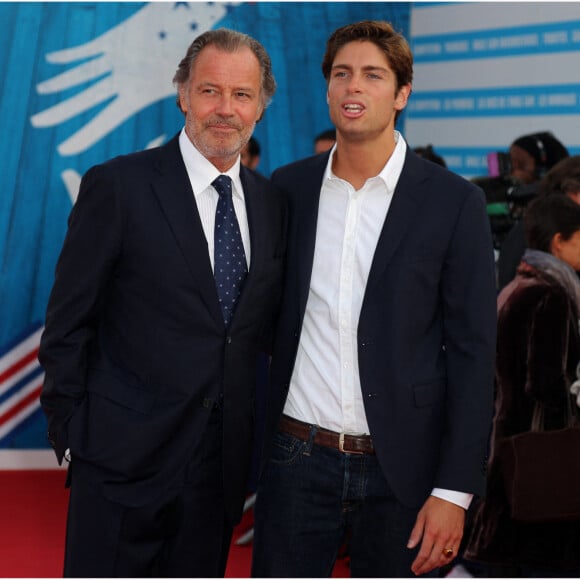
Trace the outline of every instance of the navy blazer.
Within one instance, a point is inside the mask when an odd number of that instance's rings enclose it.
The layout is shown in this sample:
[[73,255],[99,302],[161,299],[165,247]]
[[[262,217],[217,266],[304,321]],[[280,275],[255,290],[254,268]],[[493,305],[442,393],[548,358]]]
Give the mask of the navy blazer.
[[[479,494],[484,492],[485,470],[492,411],[496,316],[495,272],[492,241],[483,192],[473,184],[443,168],[425,160],[408,149],[404,166],[379,238],[368,279],[357,331],[360,379],[367,420],[382,470],[399,500],[410,506],[420,506],[434,487]],[[269,409],[266,425],[265,446],[269,446],[285,402],[293,370],[308,294],[313,262],[320,191],[329,152],[288,165],[272,174],[272,182],[289,196],[289,228],[285,290],[273,352]]]
[[70,215],[68,231],[56,269],[39,356],[46,373],[41,402],[48,419],[49,436],[60,462],[67,446],[72,450],[74,474],[103,485],[105,496],[128,505],[142,505],[168,488],[191,457],[192,451],[202,434],[214,402],[223,387],[224,471],[226,507],[233,524],[241,517],[253,445],[254,399],[257,356],[270,332],[281,294],[286,227],[286,202],[266,178],[242,166],[240,172],[245,195],[251,242],[251,264],[231,326],[226,332],[218,299],[205,236],[177,138],[162,147],[117,158],[89,170],[82,180],[79,197]]

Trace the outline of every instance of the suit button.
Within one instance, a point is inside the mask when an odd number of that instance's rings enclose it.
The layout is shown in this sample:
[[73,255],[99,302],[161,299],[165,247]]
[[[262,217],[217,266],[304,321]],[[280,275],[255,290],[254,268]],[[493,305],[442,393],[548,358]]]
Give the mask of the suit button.
[[226,338],[226,342],[227,344],[231,344],[232,340],[232,337],[231,336],[227,336]]

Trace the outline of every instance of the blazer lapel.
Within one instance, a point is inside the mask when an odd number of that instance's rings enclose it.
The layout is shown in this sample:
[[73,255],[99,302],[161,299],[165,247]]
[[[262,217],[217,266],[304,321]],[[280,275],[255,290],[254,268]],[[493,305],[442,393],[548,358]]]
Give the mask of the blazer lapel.
[[373,259],[367,283],[367,293],[377,283],[397,248],[403,236],[408,229],[417,225],[415,221],[418,206],[424,194],[418,184],[426,179],[421,164],[417,163],[418,157],[407,148],[405,163],[391,202],[377,245]]
[[196,280],[201,296],[217,323],[223,324],[223,319],[219,304],[206,240],[189,178],[179,150],[178,138],[176,137],[161,149],[161,156],[158,168],[159,177],[153,181],[153,188],[192,276]]
[[312,273],[315,249],[319,205],[322,182],[330,153],[326,155],[313,157],[305,169],[304,179],[301,187],[299,196],[293,196],[295,205],[292,218],[293,222],[292,227],[295,231],[296,238],[298,242],[294,254],[294,263],[287,266],[297,272],[298,288],[298,300],[300,319],[304,316],[307,301]]
[[247,214],[248,224],[250,234],[251,254],[250,266],[244,288],[251,284],[257,273],[261,268],[264,260],[267,242],[264,229],[261,225],[267,222],[267,215],[266,206],[263,202],[263,197],[268,192],[261,191],[257,181],[252,173],[243,166],[240,166],[240,178],[242,183]]
[[271,245],[273,241],[267,225],[270,219],[269,210],[270,205],[265,198],[271,193],[263,188],[261,180],[256,179],[255,175],[242,165],[240,169],[240,178],[243,186],[250,238],[251,254],[250,267],[239,298],[232,324],[243,319],[239,312],[244,311],[246,302],[255,308],[255,302],[252,298],[255,281],[259,279],[261,273],[271,252]]
[[241,320],[240,311],[244,311],[244,304],[251,297],[254,283],[263,267],[265,257],[269,242],[263,224],[267,223],[267,209],[262,197],[268,193],[261,190],[256,179],[245,167],[240,166],[240,178],[243,186],[250,238],[251,256],[249,269],[246,279],[243,284],[236,308],[236,314],[233,318],[232,325]]

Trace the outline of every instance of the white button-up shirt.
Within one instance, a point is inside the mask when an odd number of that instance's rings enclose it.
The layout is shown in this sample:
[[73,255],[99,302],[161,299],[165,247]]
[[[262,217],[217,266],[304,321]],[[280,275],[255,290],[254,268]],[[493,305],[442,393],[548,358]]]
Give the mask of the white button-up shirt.
[[[284,413],[299,420],[334,431],[360,435],[369,433],[363,401],[358,364],[357,328],[368,277],[378,240],[397,184],[403,168],[407,146],[402,136],[395,131],[396,146],[386,165],[377,176],[367,179],[361,189],[355,190],[351,184],[333,174],[332,163],[336,145],[331,152],[321,187],[314,258],[309,292],[296,360]],[[434,489],[433,494],[467,508],[472,495],[446,490]]]
[[369,433],[363,402],[359,375],[357,347],[357,327],[368,276],[379,236],[405,159],[406,143],[397,133],[397,143],[394,151],[384,168],[377,176],[367,180],[361,189],[355,190],[351,184],[332,173],[333,148],[325,173],[320,195],[315,251],[310,288],[296,362],[284,413],[300,420],[335,431],[357,434]]

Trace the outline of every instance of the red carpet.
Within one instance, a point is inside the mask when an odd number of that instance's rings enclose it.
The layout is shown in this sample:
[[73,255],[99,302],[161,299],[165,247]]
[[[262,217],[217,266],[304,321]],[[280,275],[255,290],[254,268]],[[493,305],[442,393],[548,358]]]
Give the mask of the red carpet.
[[[62,566],[68,493],[64,488],[65,472],[58,470],[40,471],[0,471],[0,578],[56,578],[62,576]],[[234,578],[248,578],[250,573],[251,553],[251,546],[235,546],[235,539],[251,526],[251,513],[247,513],[236,530],[225,577]],[[340,560],[335,569],[333,577],[349,577],[348,568],[344,560]]]

